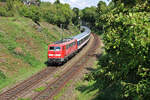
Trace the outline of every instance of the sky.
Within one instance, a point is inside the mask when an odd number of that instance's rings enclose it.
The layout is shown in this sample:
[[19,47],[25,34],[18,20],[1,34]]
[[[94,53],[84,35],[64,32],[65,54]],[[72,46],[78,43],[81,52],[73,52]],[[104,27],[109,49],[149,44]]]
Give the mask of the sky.
[[[97,5],[99,1],[104,1],[108,4],[110,2],[107,2],[111,0],[60,0],[61,3],[69,3],[73,9],[73,7],[76,7],[80,9],[82,9],[86,7],[95,6]],[[43,1],[49,2],[48,1],[53,3],[55,0],[40,0]]]

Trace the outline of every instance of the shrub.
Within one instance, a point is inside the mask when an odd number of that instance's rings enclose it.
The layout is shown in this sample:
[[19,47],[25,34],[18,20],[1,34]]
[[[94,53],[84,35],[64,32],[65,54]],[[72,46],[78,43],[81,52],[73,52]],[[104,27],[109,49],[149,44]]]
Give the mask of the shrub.
[[5,7],[0,7],[0,16],[2,16],[9,17],[14,16],[13,12],[9,11],[7,11]]
[[6,77],[4,73],[0,70],[0,79],[5,79]]
[[40,15],[39,8],[35,6],[31,6],[29,7],[24,5],[24,6],[19,9],[20,16],[21,15],[25,17],[31,18],[33,21],[38,22],[40,19]]
[[150,33],[149,28],[150,14],[144,11],[143,9],[146,9],[142,6],[138,5],[132,8],[128,9],[124,8],[124,7],[123,3],[121,5],[108,13],[102,16],[101,16],[104,21],[106,21],[105,25],[104,42],[106,55],[102,56],[99,63],[100,67],[97,71],[93,73],[94,78],[99,84],[99,90],[104,93],[101,93],[99,98],[103,99],[105,98],[103,97],[108,98],[108,94],[110,97],[109,99],[115,99],[142,100],[148,100],[150,91],[149,87],[150,83],[150,50],[150,39],[149,35]]

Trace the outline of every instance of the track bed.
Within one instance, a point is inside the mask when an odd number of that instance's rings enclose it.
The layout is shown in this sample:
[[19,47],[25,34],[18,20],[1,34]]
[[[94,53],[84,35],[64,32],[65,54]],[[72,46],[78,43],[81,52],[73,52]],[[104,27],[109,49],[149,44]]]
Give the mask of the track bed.
[[[94,52],[98,45],[97,44],[99,40],[98,37],[99,36],[93,35],[94,39],[91,39],[87,46],[89,46],[90,47],[86,49],[88,50],[82,51],[85,49],[83,49],[72,59],[63,66],[60,67],[62,68],[55,66],[50,66],[26,80],[22,82],[14,87],[6,91],[1,94],[0,95],[0,100],[16,100],[19,98],[30,98],[33,100],[43,100],[52,99],[65,84],[76,74],[82,69],[82,65],[85,64],[88,59],[89,56],[90,58],[90,55],[94,54]],[[33,87],[39,86],[45,82],[46,80],[47,82],[45,87],[47,88],[42,91],[37,93],[32,93]],[[47,81],[47,80],[51,79],[49,78],[55,75],[57,71],[60,72],[61,72],[59,76],[60,77],[54,77],[49,81]],[[73,60],[76,59],[78,60]]]

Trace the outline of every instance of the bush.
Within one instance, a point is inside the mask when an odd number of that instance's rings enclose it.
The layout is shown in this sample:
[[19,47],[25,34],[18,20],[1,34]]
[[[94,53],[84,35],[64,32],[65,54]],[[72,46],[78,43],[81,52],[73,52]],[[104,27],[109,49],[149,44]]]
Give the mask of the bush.
[[59,24],[63,24],[65,27],[66,29],[67,27],[71,21],[73,17],[73,13],[74,14],[69,5],[67,4],[56,4],[44,3],[42,4],[41,5],[41,14],[43,19],[50,23],[55,24],[59,26],[61,25]]
[[9,11],[7,11],[5,7],[0,7],[0,16],[10,17],[14,16],[13,12]]
[[104,98],[115,99],[142,100],[148,100],[148,98],[150,98],[149,92],[150,94],[150,88],[149,90],[150,82],[150,39],[149,35],[150,33],[149,29],[150,14],[144,11],[143,9],[146,9],[142,6],[138,5],[132,8],[128,9],[124,8],[124,7],[123,3],[118,7],[117,7],[108,13],[102,16],[102,20],[106,21],[105,25],[104,42],[106,55],[102,56],[99,63],[100,67],[97,71],[93,73],[94,80],[96,80],[99,84],[99,88],[100,92],[102,92],[99,97],[99,98],[104,99]]
[[40,15],[39,8],[35,6],[31,6],[29,7],[24,5],[24,6],[19,9],[20,16],[21,15],[25,17],[31,18],[34,22],[38,22],[40,19]]
[[6,77],[4,73],[0,70],[0,79],[6,79]]

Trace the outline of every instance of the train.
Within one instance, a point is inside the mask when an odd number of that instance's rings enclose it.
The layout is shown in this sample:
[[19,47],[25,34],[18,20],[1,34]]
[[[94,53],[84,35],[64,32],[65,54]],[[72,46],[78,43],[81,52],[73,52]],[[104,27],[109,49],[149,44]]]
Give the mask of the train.
[[77,35],[70,38],[66,38],[62,40],[54,42],[53,44],[48,45],[48,64],[61,64],[68,61],[68,60],[83,48],[88,42],[90,38],[91,32],[91,31],[88,27],[84,26],[81,26],[81,29],[85,30],[81,33]]

